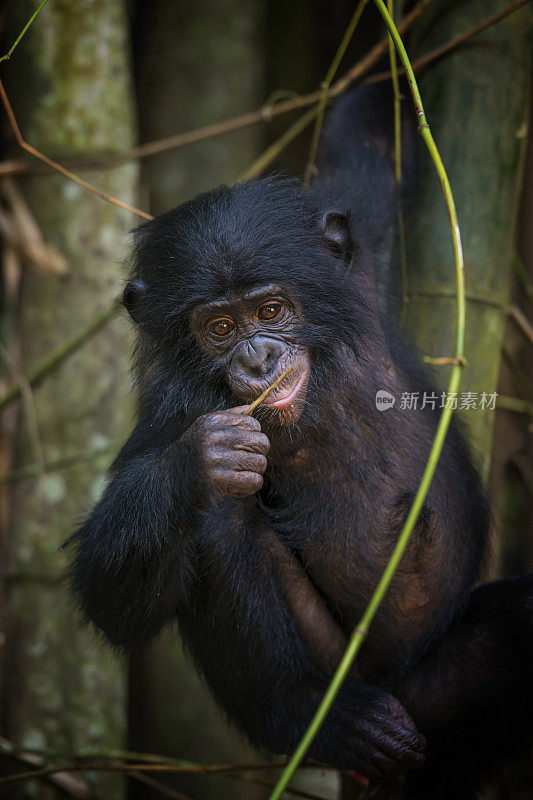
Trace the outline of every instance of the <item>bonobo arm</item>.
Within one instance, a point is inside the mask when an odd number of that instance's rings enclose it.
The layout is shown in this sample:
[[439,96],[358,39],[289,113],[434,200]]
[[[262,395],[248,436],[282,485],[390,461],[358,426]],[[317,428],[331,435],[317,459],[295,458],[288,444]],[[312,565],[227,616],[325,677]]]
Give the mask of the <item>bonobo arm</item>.
[[72,584],[85,614],[116,645],[127,648],[148,640],[175,616],[177,603],[191,585],[194,574],[195,531],[198,527],[196,516],[199,509],[209,507],[216,496],[228,494],[241,498],[261,488],[269,444],[256,419],[242,415],[244,407],[200,416],[181,436],[169,426],[166,432],[146,420],[141,421],[118,457],[111,480],[103,496],[84,525],[72,538],[77,550],[71,573]]
[[[307,650],[317,665],[328,675],[332,675],[341,660],[348,643],[345,636],[324,602],[318,591],[312,584],[307,574],[294,554],[275,532],[267,528],[260,534],[264,548],[268,551],[276,578],[295,626]],[[358,665],[353,664],[350,673],[355,679],[359,677]]]
[[[113,644],[128,648],[147,640],[156,634],[164,624],[174,617],[178,598],[185,592],[193,577],[193,547],[190,536],[190,528],[197,491],[197,467],[194,449],[189,441],[177,441],[124,458],[119,457],[106,491],[83,526],[71,537],[77,552],[71,568],[71,582],[85,615],[102,630]],[[141,431],[136,430],[122,452],[133,449]]]

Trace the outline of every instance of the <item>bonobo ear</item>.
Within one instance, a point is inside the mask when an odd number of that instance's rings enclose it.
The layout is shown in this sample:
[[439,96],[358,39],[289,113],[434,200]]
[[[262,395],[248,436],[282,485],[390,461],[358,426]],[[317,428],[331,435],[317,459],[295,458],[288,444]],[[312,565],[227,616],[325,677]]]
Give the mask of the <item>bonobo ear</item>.
[[319,229],[325,240],[327,246],[333,253],[347,261],[350,261],[353,253],[354,246],[351,229],[349,215],[341,212],[333,211],[324,212],[319,222]]
[[147,288],[145,281],[139,278],[134,278],[129,280],[124,290],[122,298],[123,304],[133,320],[137,324],[141,324],[140,313],[141,302],[146,294]]

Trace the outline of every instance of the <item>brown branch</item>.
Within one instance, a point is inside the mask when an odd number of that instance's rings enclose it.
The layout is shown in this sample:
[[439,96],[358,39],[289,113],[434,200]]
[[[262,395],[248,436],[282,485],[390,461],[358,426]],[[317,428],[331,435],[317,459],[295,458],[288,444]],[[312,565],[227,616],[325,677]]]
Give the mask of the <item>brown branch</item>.
[[360,0],[346,29],[321,86],[321,96],[318,105],[318,109],[307,162],[304,174],[304,186],[308,187],[315,172],[315,163],[328,97],[329,89],[347,49],[362,15],[366,7],[368,0]]
[[512,305],[509,309],[509,316],[514,321],[517,326],[528,339],[531,344],[533,344],[533,327],[522,311],[516,306]]
[[[268,102],[258,109],[228,120],[148,142],[129,149],[120,154],[100,158],[65,160],[63,164],[75,168],[102,169],[118,166],[128,161],[150,157],[200,141],[212,138],[263,122],[269,122],[276,116],[300,109],[319,101],[321,92],[319,90],[273,104]],[[530,0],[518,0],[509,6],[490,16],[477,25],[424,55],[413,62],[414,70],[421,69],[457,48],[462,44],[526,5]],[[45,165],[35,166],[19,160],[0,161],[0,175],[39,174],[52,172],[55,168]],[[364,84],[378,82],[390,78],[390,71],[382,71],[364,79]],[[417,6],[411,14],[416,14],[416,18],[411,20],[409,14],[403,22],[410,21],[409,28],[427,8],[425,3],[423,8]]]
[[423,362],[434,366],[446,366],[450,365],[453,366],[466,367],[468,362],[466,358],[462,355],[455,356],[439,357],[423,356]]
[[60,173],[86,190],[103,200],[135,214],[147,220],[153,219],[152,215],[112,196],[100,190],[60,164],[54,161],[26,142],[23,138],[15,116],[1,80],[0,81],[0,96],[8,117],[9,122],[19,146],[27,152],[46,164],[54,170]]
[[238,176],[237,182],[248,180],[258,175],[266,169],[281,153],[287,146],[303,132],[316,116],[318,111],[318,105],[302,115],[279,137],[250,164],[245,171]]
[[496,399],[496,405],[497,409],[527,415],[533,418],[533,402],[519,398],[499,394]]
[[39,469],[38,473],[41,477],[45,475],[44,464],[44,458],[37,414],[31,385],[15,360],[4,345],[0,342],[0,356],[10,374],[11,378],[15,383],[18,391],[22,398],[29,438]]
[[0,208],[0,234],[10,246],[24,261],[29,266],[41,274],[53,277],[63,277],[68,273],[69,269],[66,259],[55,247],[47,244],[44,240],[39,227],[33,215],[22,194],[13,180],[5,177],[0,183],[0,193],[3,197],[7,205],[6,209]]
[[[191,798],[161,782],[140,772],[142,771],[135,770],[128,773],[128,775],[152,788],[171,800],[191,800]],[[306,800],[327,800],[322,795],[318,795],[304,791],[292,787],[285,789],[285,794]],[[246,782],[271,789],[276,785],[271,781],[246,775]],[[245,777],[244,775],[226,773],[220,776],[231,780],[242,781]]]
[[[498,12],[488,17],[480,23],[417,59],[412,64],[414,71],[419,70],[427,66],[452,51],[456,49],[473,37],[479,34],[521,8],[532,0],[517,0],[517,1]],[[364,82],[368,84],[378,82],[389,79],[391,75],[390,71],[384,71],[368,77]],[[401,69],[400,74],[405,74],[405,70]]]
[[12,483],[38,476],[43,471],[47,474],[65,469],[72,466],[93,461],[108,455],[117,448],[109,446],[86,452],[79,453],[52,461],[48,461],[41,464],[37,462],[28,464],[5,473],[0,473],[0,486],[5,484]]
[[[237,764],[216,764],[212,765],[190,764],[177,765],[171,764],[123,763],[119,762],[101,763],[96,763],[88,762],[57,766],[48,766],[8,776],[0,777],[0,785],[36,778],[43,778],[57,773],[70,772],[97,771],[120,772],[140,771],[145,772],[160,772],[172,774],[220,774],[266,770],[276,770],[285,765],[281,763]],[[326,767],[315,767],[322,770]]]
[[[94,796],[92,789],[84,782],[68,774],[61,772],[48,776],[47,780],[69,796],[79,800],[91,800]],[[3,737],[0,737],[0,745],[2,752],[9,753],[10,757],[27,766],[33,765],[37,768],[43,764],[43,759],[39,756],[32,753],[16,753],[14,747],[11,742]]]
[[[246,171],[239,176],[238,180],[242,181],[256,176],[266,169],[289,143],[299,135],[313,120],[319,112],[320,104],[301,116],[272,144],[260,155]],[[328,101],[345,91],[349,85],[364,75],[383,55],[386,51],[388,46],[388,34],[371,49],[360,61],[329,89],[326,94],[321,90],[299,98],[298,103],[307,98],[313,98],[313,102],[323,100],[325,95]],[[434,0],[423,0],[398,26],[398,30],[404,34]]]
[[[125,162],[152,156],[263,122],[270,122],[274,117],[302,109],[319,102],[323,91],[320,89],[301,96],[280,101],[274,104],[268,102],[256,110],[230,119],[166,137],[136,146],[122,153],[97,160],[92,159],[69,161],[63,162],[73,167],[102,168],[117,166]],[[377,46],[379,50],[376,57],[374,53],[375,48],[363,59],[334,84],[327,96],[336,96],[372,66],[386,50],[389,37],[385,37]],[[422,0],[398,25],[398,29],[401,34],[405,33],[424,13],[434,0]],[[10,175],[38,171],[24,162],[0,162],[0,175]]]

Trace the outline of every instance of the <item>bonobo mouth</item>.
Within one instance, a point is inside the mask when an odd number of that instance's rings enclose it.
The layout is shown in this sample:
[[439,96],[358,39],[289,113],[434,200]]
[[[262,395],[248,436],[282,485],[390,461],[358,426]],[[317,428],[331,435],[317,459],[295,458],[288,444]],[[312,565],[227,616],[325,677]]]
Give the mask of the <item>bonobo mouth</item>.
[[292,374],[288,375],[265,400],[264,404],[272,408],[281,409],[286,409],[295,401],[308,375],[307,371],[303,371],[297,378],[296,383],[292,383],[287,389],[287,384],[291,382]]
[[265,400],[261,407],[275,412],[279,423],[285,425],[290,425],[296,422],[302,413],[309,376],[310,367],[307,355],[301,351],[293,364],[293,368],[287,376]]

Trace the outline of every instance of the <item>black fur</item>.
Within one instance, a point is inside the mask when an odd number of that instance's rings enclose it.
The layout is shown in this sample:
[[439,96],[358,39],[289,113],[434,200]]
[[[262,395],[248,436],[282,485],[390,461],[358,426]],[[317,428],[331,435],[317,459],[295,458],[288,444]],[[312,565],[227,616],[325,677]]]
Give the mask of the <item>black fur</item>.
[[[186,645],[227,715],[245,731],[254,744],[276,752],[291,752],[307,725],[331,676],[315,661],[289,610],[269,553],[258,532],[268,527],[292,550],[345,635],[358,620],[387,561],[420,480],[439,417],[439,410],[401,410],[400,393],[433,391],[412,353],[393,331],[377,297],[375,273],[386,265],[397,215],[388,117],[379,90],[366,88],[341,99],[330,117],[316,182],[307,192],[297,180],[273,177],[210,191],[142,226],[136,234],[132,275],[141,289],[132,313],[138,325],[137,370],[140,393],[139,423],[114,463],[105,495],[77,534],[71,581],[85,614],[116,645],[126,649],[149,639],[176,617]],[[353,675],[344,687],[309,754],[322,762],[380,777],[385,773],[421,765],[421,739],[392,696],[396,693],[429,741],[427,764],[407,785],[409,798],[471,797],[494,758],[528,741],[532,696],[525,677],[532,664],[531,609],[533,583],[529,578],[493,584],[471,593],[487,543],[487,508],[463,440],[453,425],[411,543],[361,653],[359,680]],[[304,311],[299,340],[311,350],[312,368],[303,414],[292,427],[279,427],[266,410],[257,414],[273,445],[262,491],[244,500],[228,498],[201,506],[202,466],[185,432],[200,415],[236,405],[219,364],[200,350],[191,331],[190,312],[199,304],[267,283],[282,284]],[[375,396],[380,388],[395,394],[397,405],[385,412],[376,409]],[[351,246],[330,226],[347,218]]]

